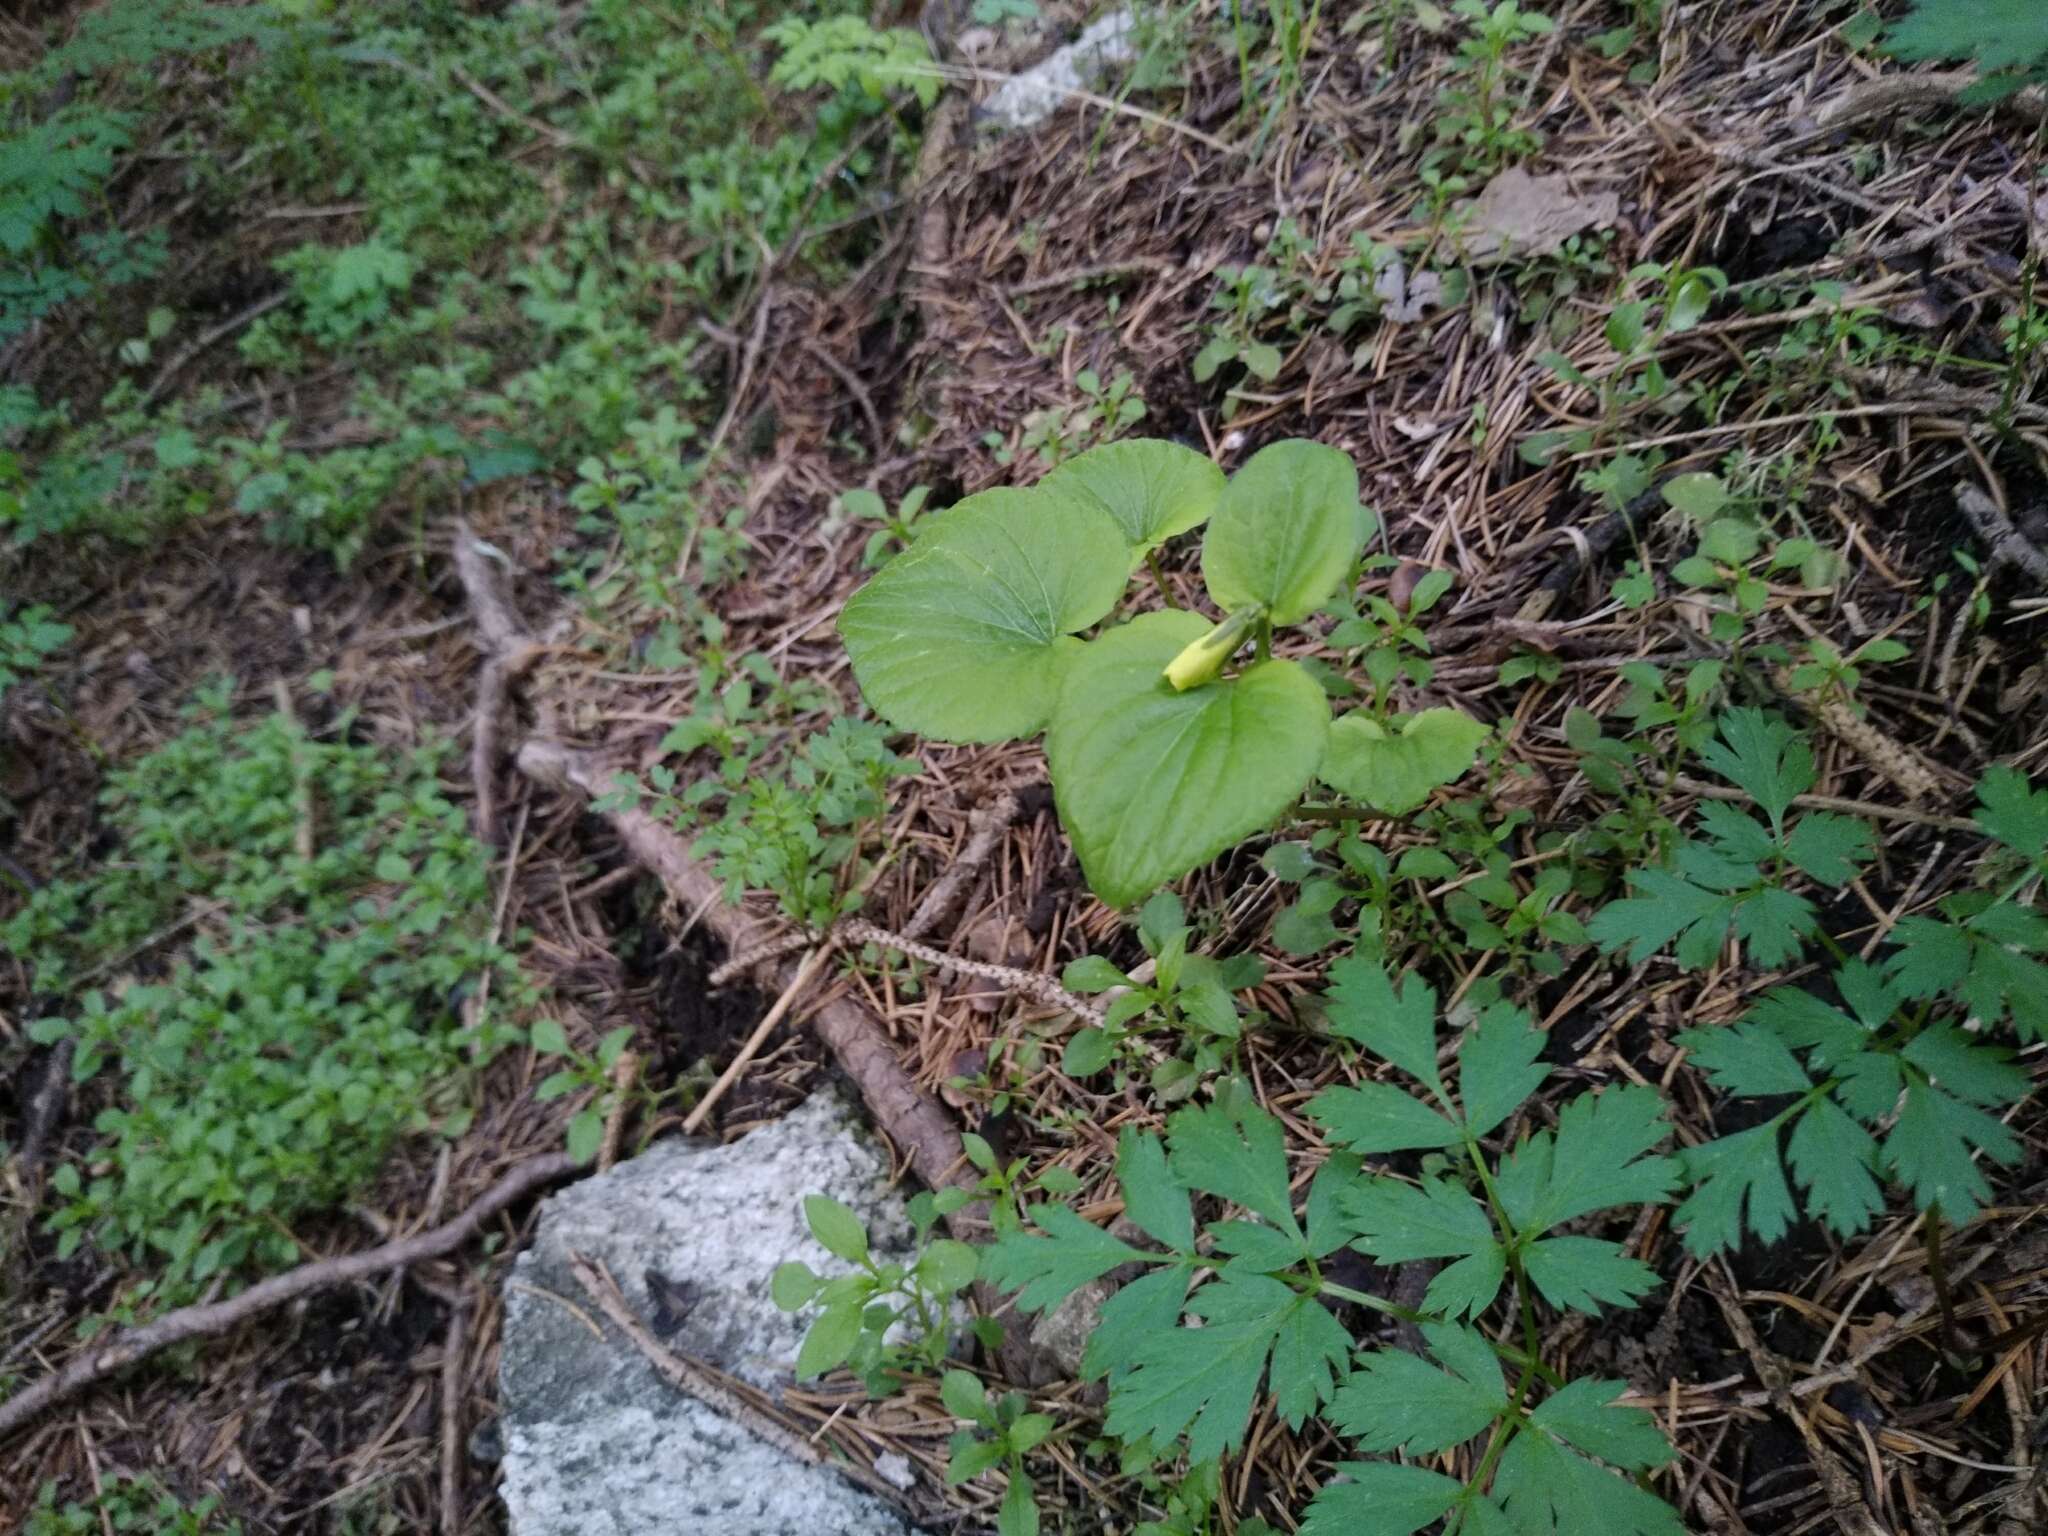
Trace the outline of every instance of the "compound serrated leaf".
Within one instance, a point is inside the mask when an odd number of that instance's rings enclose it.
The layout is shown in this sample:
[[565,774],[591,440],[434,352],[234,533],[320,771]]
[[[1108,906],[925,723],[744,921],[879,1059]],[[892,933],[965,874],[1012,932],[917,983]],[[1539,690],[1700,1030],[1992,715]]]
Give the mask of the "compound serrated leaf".
[[1581,1377],[1568,1383],[1544,1401],[1530,1417],[1533,1423],[1584,1453],[1627,1471],[1650,1470],[1670,1463],[1675,1452],[1649,1412],[1615,1402],[1628,1389],[1624,1382]]
[[1498,1463],[1492,1488],[1521,1536],[1579,1536],[1596,1531],[1605,1536],[1686,1536],[1685,1529],[1672,1507],[1623,1478],[1561,1444],[1545,1432],[1525,1430],[1512,1441]]
[[1505,1272],[1506,1257],[1488,1212],[1468,1191],[1441,1179],[1425,1179],[1418,1188],[1389,1178],[1374,1178],[1355,1185],[1342,1202],[1357,1234],[1356,1249],[1382,1264],[1397,1264],[1419,1259],[1455,1259],[1432,1280],[1425,1297],[1425,1308],[1449,1316],[1476,1315],[1495,1299]]
[[1706,1073],[1715,1086],[1726,1092],[1745,1095],[1769,1095],[1804,1092],[1812,1086],[1808,1073],[1777,1033],[1752,1019],[1728,1026],[1687,1030],[1678,1035],[1675,1042],[1687,1050],[1691,1064]]
[[1385,1462],[1340,1464],[1309,1505],[1301,1536],[1409,1536],[1442,1517],[1465,1492],[1463,1482],[1424,1468]]
[[1462,1139],[1461,1129],[1435,1110],[1390,1084],[1370,1083],[1326,1089],[1309,1102],[1305,1111],[1335,1140],[1357,1153],[1369,1155],[1403,1150],[1434,1149],[1457,1145]]
[[1672,1215],[1672,1223],[1683,1232],[1686,1251],[1701,1258],[1733,1248],[1740,1242],[1746,1213],[1748,1228],[1765,1244],[1781,1238],[1796,1213],[1790,1188],[1785,1179],[1778,1146],[1778,1124],[1774,1121],[1681,1151],[1680,1158],[1691,1192]]
[[1274,1392],[1296,1424],[1324,1398],[1349,1348],[1349,1338],[1319,1302],[1269,1276],[1226,1274],[1196,1292],[1188,1307],[1205,1321],[1199,1332],[1178,1329],[1137,1342],[1128,1371],[1111,1387],[1105,1432],[1126,1439],[1147,1437],[1158,1445],[1186,1435],[1190,1460],[1197,1463],[1217,1457],[1239,1446],[1270,1355],[1274,1363]]
[[1674,1159],[1645,1155],[1669,1134],[1662,1098],[1650,1088],[1626,1085],[1573,1098],[1559,1112],[1556,1132],[1540,1131],[1519,1145],[1503,1163],[1496,1180],[1501,1201],[1520,1234],[1530,1237],[1577,1217],[1616,1205],[1656,1203],[1666,1198],[1678,1181],[1679,1169]]
[[1786,1145],[1786,1160],[1805,1195],[1806,1208],[1842,1237],[1852,1236],[1866,1229],[1884,1205],[1883,1193],[1872,1171],[1878,1158],[1875,1140],[1830,1098],[1820,1098],[1799,1116]]
[[1974,1148],[1997,1162],[2010,1164],[2019,1157],[2020,1144],[2010,1129],[1992,1115],[1917,1080],[1909,1079],[1898,1118],[1883,1144],[1882,1164],[1893,1178],[1908,1187],[1921,1210],[1938,1206],[1946,1217],[1958,1223],[1966,1221],[1991,1197],[1990,1186],[1971,1155]]
[[1330,968],[1327,1013],[1330,1030],[1376,1054],[1436,1090],[1442,1087],[1437,1064],[1436,994],[1428,983],[1411,974],[1397,991],[1382,961],[1373,955],[1355,954],[1338,961]]
[[988,1281],[1002,1289],[1017,1291],[1016,1305],[1023,1311],[1038,1312],[1056,1304],[1074,1291],[1121,1264],[1146,1259],[1148,1255],[1090,1223],[1063,1205],[1031,1207],[1026,1213],[1045,1235],[1016,1232],[1003,1233],[984,1252],[983,1269]]
[[1118,1288],[1102,1306],[1098,1322],[1086,1341],[1081,1362],[1083,1379],[1091,1381],[1123,1373],[1131,1367],[1143,1346],[1154,1337],[1177,1330],[1186,1304],[1188,1287],[1195,1270],[1190,1263],[1178,1263],[1152,1271]]
[[1598,1314],[1603,1304],[1629,1308],[1660,1283],[1654,1270],[1639,1260],[1628,1257],[1616,1243],[1584,1236],[1557,1236],[1533,1242],[1523,1252],[1524,1271],[1545,1299],[1558,1308]]
[[1380,1350],[1362,1356],[1355,1371],[1333,1397],[1326,1417],[1342,1432],[1356,1439],[1361,1449],[1376,1452],[1404,1451],[1419,1455],[1443,1451],[1467,1441],[1490,1427],[1508,1407],[1497,1369],[1490,1389],[1400,1350]]
[[1547,1038],[1523,1009],[1499,1003],[1487,1009],[1462,1042],[1459,1051],[1459,1097],[1469,1133],[1481,1137],[1495,1128],[1529,1097],[1549,1075],[1549,1068],[1538,1060]]
[[1302,1235],[1293,1211],[1282,1127],[1272,1116],[1254,1106],[1238,1114],[1218,1104],[1180,1109],[1168,1119],[1167,1130],[1172,1172],[1188,1187],[1219,1196],[1257,1214],[1298,1241]]
[[1189,1192],[1170,1172],[1163,1143],[1157,1137],[1128,1127],[1120,1134],[1116,1169],[1125,1204],[1125,1216],[1165,1247],[1184,1253],[1193,1251],[1195,1235]]

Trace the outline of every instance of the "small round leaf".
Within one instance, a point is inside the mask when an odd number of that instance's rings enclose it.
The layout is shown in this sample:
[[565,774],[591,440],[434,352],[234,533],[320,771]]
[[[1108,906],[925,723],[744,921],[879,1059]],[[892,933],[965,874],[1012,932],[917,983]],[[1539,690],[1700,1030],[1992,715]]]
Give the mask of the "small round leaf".
[[1160,676],[1165,663],[1208,626],[1200,615],[1179,610],[1145,615],[1088,643],[1070,664],[1049,731],[1047,749],[1057,808],[1092,889],[1107,905],[1126,906],[1270,824],[1297,796],[1321,760],[1330,717],[1326,696],[1310,675],[1295,663],[1275,659],[1253,665],[1235,678],[1177,693]]
[[1122,593],[1130,563],[1128,547],[1114,518],[1097,502],[1043,487],[1027,491],[1000,488],[971,497],[927,522],[915,542],[847,601],[838,626],[868,705],[893,724],[941,741],[991,742],[1029,736],[1043,727],[1058,691],[1062,663],[1078,644],[1068,637],[1106,617]]
[[1347,455],[1313,442],[1292,439],[1260,450],[1230,479],[1204,541],[1202,570],[1210,596],[1225,612],[1256,604],[1264,607],[1275,625],[1298,623],[1328,599],[1347,574],[1362,545],[1367,525],[1360,508],[1356,466]]
[[860,1218],[843,1203],[824,1195],[809,1195],[803,1201],[806,1219],[813,1235],[828,1252],[848,1262],[861,1263],[867,1259],[869,1250],[866,1232]]
[[1328,753],[1317,776],[1345,796],[1387,814],[1402,814],[1419,807],[1433,790],[1458,778],[1471,767],[1489,728],[1451,707],[1425,710],[1401,722],[1397,731],[1390,731],[1362,711],[1345,715],[1331,727]]
[[1175,535],[1200,525],[1211,517],[1224,493],[1225,479],[1221,470],[1205,456],[1179,444],[1153,438],[1111,443],[1084,453],[1056,468],[1040,483],[1044,488],[1083,493],[1096,498],[1113,517],[1138,557]]

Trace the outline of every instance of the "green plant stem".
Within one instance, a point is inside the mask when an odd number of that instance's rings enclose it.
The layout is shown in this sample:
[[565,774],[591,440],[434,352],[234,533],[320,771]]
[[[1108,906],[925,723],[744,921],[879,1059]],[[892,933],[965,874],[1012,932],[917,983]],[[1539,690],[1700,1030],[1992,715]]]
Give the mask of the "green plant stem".
[[1428,1315],[1382,1297],[1350,1288],[1328,1280],[1320,1280],[1317,1285],[1318,1294],[1354,1303],[1405,1322],[1414,1323],[1435,1320]]
[[1295,821],[1316,824],[1334,824],[1339,825],[1363,821],[1389,819],[1384,814],[1367,808],[1329,804],[1303,804],[1295,807],[1290,816]]
[[1167,582],[1158,558],[1157,550],[1147,551],[1146,563],[1158,589],[1162,600],[1168,609],[1177,609],[1182,606],[1176,600]]

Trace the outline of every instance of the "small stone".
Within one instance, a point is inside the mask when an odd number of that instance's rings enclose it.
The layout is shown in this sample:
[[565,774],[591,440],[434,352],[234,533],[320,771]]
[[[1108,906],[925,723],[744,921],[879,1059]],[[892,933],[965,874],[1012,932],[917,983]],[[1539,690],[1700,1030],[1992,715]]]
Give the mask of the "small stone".
[[1008,130],[1030,128],[1043,121],[1074,94],[1100,83],[1113,67],[1130,62],[1137,56],[1136,23],[1133,12],[1126,7],[1094,22],[1072,43],[1056,51],[1032,68],[1012,76],[980,107],[978,116],[987,123]]
[[665,1382],[636,1348],[603,1322],[569,1267],[572,1253],[603,1265],[640,1318],[653,1318],[649,1273],[690,1288],[694,1302],[666,1341],[675,1351],[772,1392],[789,1383],[808,1314],[782,1314],[768,1295],[772,1273],[783,1261],[800,1260],[830,1276],[849,1269],[811,1238],[801,1210],[804,1195],[821,1192],[849,1205],[865,1222],[873,1251],[882,1260],[907,1258],[912,1236],[903,1199],[888,1183],[888,1163],[848,1102],[829,1090],[729,1145],[674,1139],[556,1194],[543,1205],[533,1248],[518,1259],[506,1287],[501,1367],[502,1488],[512,1536],[901,1536],[910,1529],[896,1509],[823,1467],[804,1464]]

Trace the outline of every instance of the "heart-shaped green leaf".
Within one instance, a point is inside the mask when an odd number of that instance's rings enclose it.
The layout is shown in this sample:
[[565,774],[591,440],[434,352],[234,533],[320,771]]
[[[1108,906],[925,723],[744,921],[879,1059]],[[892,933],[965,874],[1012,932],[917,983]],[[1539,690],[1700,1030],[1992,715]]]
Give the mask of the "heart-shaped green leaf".
[[1253,456],[1229,481],[1205,538],[1201,568],[1211,599],[1227,613],[1252,604],[1264,605],[1274,625],[1296,624],[1328,599],[1346,575],[1361,549],[1370,521],[1360,508],[1356,467],[1347,455],[1317,443],[1292,440],[1271,445]]
[[838,626],[863,695],[874,710],[893,724],[939,740],[991,743],[1031,735],[1044,726],[1058,692],[1062,664],[1079,646],[1070,636],[1102,619],[1119,600],[1129,567],[1128,547],[1115,520],[1096,502],[1043,487],[1030,490],[996,489],[973,496],[931,519],[914,543],[846,602]]
[[1154,438],[1111,443],[1088,451],[1058,467],[1041,482],[1044,488],[1086,493],[1099,500],[1117,522],[1138,558],[1173,535],[1185,532],[1210,519],[1223,494],[1225,481],[1222,471],[1208,458],[1182,445]]
[[1401,814],[1419,807],[1434,789],[1456,780],[1471,767],[1489,728],[1454,708],[1431,708],[1402,721],[1393,733],[1362,712],[1349,713],[1331,727],[1328,752],[1318,774],[1322,781],[1354,800],[1387,814]]
[[1329,731],[1326,695],[1304,668],[1282,659],[1257,663],[1234,678],[1177,693],[1161,678],[1162,667],[1209,626],[1199,614],[1176,611],[1144,615],[1086,644],[1069,664],[1048,732],[1047,748],[1056,805],[1092,890],[1108,905],[1125,906],[1271,823],[1296,797],[1315,772]]

